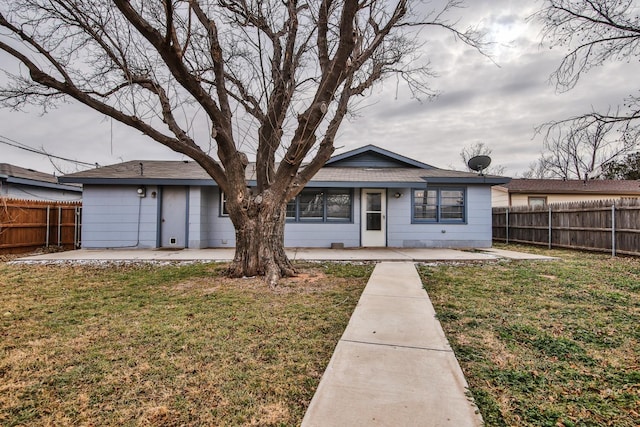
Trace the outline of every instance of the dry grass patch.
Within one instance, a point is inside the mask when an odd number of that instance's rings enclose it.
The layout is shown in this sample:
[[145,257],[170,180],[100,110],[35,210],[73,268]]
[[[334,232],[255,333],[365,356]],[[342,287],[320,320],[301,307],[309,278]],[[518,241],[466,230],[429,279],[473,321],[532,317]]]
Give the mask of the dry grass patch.
[[562,261],[544,262],[518,261],[482,265],[421,267],[422,277],[440,320],[462,366],[487,426],[611,426],[636,427],[640,425],[640,291],[640,258],[621,258],[570,251],[548,251],[517,246],[516,250],[531,251],[561,257]]
[[236,425],[298,425],[372,269],[371,266],[300,265],[303,276],[284,281],[275,293],[259,279],[229,280],[222,275],[224,264],[109,266],[105,267],[21,265],[0,264],[0,424],[9,426],[26,425],[149,425],[157,426]]

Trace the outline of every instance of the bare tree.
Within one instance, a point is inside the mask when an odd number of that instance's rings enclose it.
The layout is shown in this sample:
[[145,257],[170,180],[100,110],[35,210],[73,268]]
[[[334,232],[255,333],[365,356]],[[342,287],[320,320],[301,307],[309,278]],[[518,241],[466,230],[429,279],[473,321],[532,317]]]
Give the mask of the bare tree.
[[521,174],[520,177],[526,179],[541,179],[550,178],[550,177],[545,168],[543,157],[542,157],[529,164],[529,169]]
[[[417,1],[299,0],[112,0],[4,0],[0,7],[0,50],[20,63],[20,70],[0,92],[0,101],[14,109],[29,103],[45,106],[69,98],[138,130],[159,143],[189,157],[201,165],[227,195],[227,207],[236,231],[236,254],[229,273],[233,276],[263,275],[274,285],[280,276],[293,274],[293,269],[283,250],[286,202],[295,197],[333,154],[335,136],[355,96],[366,95],[373,85],[391,75],[401,75],[415,92],[429,94],[427,61],[419,59],[418,29],[427,26],[448,30],[464,42],[480,50],[480,39],[474,31],[458,31],[446,17],[461,1],[448,1],[441,10],[421,11],[426,5]],[[203,112],[209,124],[209,137],[199,138],[192,120],[195,111]],[[247,153],[256,155],[256,187],[249,190],[246,186]]]
[[[476,142],[476,143],[463,147],[460,153],[460,157],[463,163],[465,168],[469,169],[468,164],[469,160],[474,157],[482,155],[488,156],[490,157],[493,151],[492,149],[487,146],[484,142]],[[483,170],[483,173],[493,175],[503,175],[505,172],[505,167],[501,165],[496,165],[492,163],[487,169]]]
[[[545,0],[545,5],[534,17],[543,23],[543,41],[552,47],[563,47],[569,50],[551,77],[558,91],[563,92],[574,88],[582,76],[590,70],[611,61],[635,62],[640,54],[640,19],[637,2],[630,0]],[[637,94],[628,96],[617,109],[606,111],[590,111],[581,115],[547,123],[541,127],[548,129],[547,136],[563,133],[570,138],[578,134],[580,139],[585,132],[598,132],[605,130],[620,141],[619,148],[621,154],[627,153],[638,143],[640,111],[640,98]],[[555,146],[557,141],[551,141],[550,145]],[[629,87],[630,92],[634,91],[634,87]],[[567,140],[566,145],[573,144]]]
[[564,127],[560,126],[553,126],[549,128],[545,136],[543,153],[537,164],[534,164],[533,169],[537,169],[537,175],[541,174],[545,177],[567,179],[577,179],[586,180],[592,178],[599,178],[602,173],[603,166],[609,162],[633,150],[634,144],[622,141],[612,136],[613,123],[585,119],[574,121],[571,126]]

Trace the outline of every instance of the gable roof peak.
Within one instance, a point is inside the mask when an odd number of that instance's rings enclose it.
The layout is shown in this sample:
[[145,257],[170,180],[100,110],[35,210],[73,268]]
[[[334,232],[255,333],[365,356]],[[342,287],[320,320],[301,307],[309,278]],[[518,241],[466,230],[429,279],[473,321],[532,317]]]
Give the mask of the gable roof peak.
[[326,162],[326,166],[336,165],[339,163],[346,163],[350,160],[355,160],[359,157],[362,157],[374,155],[397,164],[397,167],[410,167],[424,169],[439,169],[433,166],[379,147],[375,145],[370,144],[333,156]]

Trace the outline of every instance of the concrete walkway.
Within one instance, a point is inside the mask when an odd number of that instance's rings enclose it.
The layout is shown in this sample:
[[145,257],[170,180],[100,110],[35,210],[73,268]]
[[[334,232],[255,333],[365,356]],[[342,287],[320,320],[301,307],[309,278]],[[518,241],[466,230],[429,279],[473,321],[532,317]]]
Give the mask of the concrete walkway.
[[481,426],[482,420],[475,407],[466,396],[467,384],[456,358],[443,332],[429,298],[423,287],[414,264],[410,262],[384,262],[377,265],[338,344],[303,420],[302,427],[351,426],[421,426],[425,427],[448,426]]

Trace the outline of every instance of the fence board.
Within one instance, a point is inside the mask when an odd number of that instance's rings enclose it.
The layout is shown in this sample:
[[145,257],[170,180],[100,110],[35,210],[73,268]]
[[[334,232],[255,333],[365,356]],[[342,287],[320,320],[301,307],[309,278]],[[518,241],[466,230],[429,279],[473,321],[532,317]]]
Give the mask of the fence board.
[[525,243],[575,249],[612,252],[612,254],[640,255],[640,199],[627,199],[559,204],[553,204],[543,207],[531,207],[527,206],[507,208],[493,208],[493,237],[494,241]]
[[0,198],[0,254],[29,252],[39,248],[54,247],[62,249],[74,249],[79,247],[81,202],[52,202],[30,201]]

